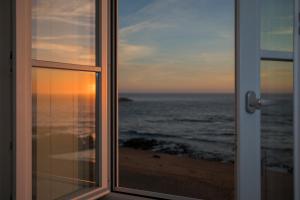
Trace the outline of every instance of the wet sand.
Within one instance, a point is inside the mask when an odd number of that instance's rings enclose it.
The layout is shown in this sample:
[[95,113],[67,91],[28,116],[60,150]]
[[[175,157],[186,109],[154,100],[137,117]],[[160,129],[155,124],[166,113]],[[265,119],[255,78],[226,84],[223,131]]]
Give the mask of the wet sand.
[[195,160],[190,158],[164,154],[150,151],[137,150],[129,148],[120,148],[120,180],[120,186],[138,189],[185,196],[197,198],[220,200],[233,199],[234,197],[234,164],[229,164],[213,161]]
[[[131,148],[120,148],[119,156],[120,162],[119,183],[121,187],[126,187],[136,189],[144,190],[190,197],[209,200],[230,200],[235,198],[235,173],[234,164],[230,163],[224,163],[217,161],[197,160],[182,156],[171,155],[142,150],[138,150]],[[268,182],[263,190],[268,192],[263,192],[264,199],[280,200],[284,199],[287,200],[292,199],[292,178],[291,174],[280,172],[278,172],[267,170],[267,176],[263,179]]]

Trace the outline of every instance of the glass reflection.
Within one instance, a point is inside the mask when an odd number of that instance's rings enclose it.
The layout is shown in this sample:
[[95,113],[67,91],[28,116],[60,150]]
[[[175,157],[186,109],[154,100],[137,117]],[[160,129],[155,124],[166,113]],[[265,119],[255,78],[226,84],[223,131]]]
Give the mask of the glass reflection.
[[261,141],[262,145],[261,149],[262,157],[262,200],[292,200],[293,198],[293,119],[293,62],[262,61],[261,66],[261,82],[262,98],[273,101],[273,105],[262,108],[261,119]]
[[33,59],[85,65],[95,65],[95,0],[70,0],[66,1],[56,0],[32,0],[32,55]]
[[95,121],[95,73],[89,72],[79,72],[64,70],[57,70],[37,68],[33,68],[33,147],[33,199],[49,200],[56,199],[68,194],[95,186],[95,140],[96,136]]
[[294,5],[294,0],[262,0],[261,3],[261,49],[266,50],[280,51],[284,51],[293,52],[293,27]]

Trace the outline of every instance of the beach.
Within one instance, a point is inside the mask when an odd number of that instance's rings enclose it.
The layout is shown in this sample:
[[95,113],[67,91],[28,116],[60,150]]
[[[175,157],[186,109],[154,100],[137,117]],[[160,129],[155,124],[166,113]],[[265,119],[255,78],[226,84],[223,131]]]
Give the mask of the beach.
[[183,196],[185,195],[190,197],[207,199],[222,200],[234,198],[234,164],[227,164],[215,161],[195,160],[187,157],[183,157],[148,151],[139,150],[128,148],[120,148],[119,158],[120,168],[120,177],[119,181],[121,187],[127,187],[137,189],[147,190],[158,192]]
[[[227,200],[235,198],[235,166],[231,163],[223,163],[218,161],[198,160],[183,156],[170,155],[162,153],[158,153],[151,151],[139,150],[131,148],[120,148],[119,159],[120,166],[119,171],[120,176],[119,183],[120,187],[126,187],[136,189],[153,191],[157,192],[177,195],[209,200]],[[283,199],[292,199],[292,177],[289,173],[270,170],[264,170],[268,175],[264,177],[268,183],[266,188],[263,188],[263,191],[270,191],[266,193],[263,193],[264,199],[282,200]]]

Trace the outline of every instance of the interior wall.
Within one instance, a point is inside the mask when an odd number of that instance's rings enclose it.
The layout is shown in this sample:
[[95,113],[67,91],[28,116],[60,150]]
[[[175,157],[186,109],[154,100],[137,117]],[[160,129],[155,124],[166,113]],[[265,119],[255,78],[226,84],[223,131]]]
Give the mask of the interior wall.
[[10,144],[12,135],[12,84],[11,86],[12,81],[11,64],[10,54],[12,45],[11,40],[12,31],[11,30],[11,0],[1,0],[0,3],[0,199],[7,200],[5,199],[10,199],[11,190],[12,186],[12,153]]

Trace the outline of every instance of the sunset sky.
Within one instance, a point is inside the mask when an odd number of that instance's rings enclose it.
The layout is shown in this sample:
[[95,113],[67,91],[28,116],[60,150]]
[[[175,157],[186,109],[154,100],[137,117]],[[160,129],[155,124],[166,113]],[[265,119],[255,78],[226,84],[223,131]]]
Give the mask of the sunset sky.
[[228,0],[184,0],[119,0],[119,18],[120,22],[119,33],[120,44],[119,48],[119,87],[122,92],[232,92],[234,87],[234,0]]
[[34,68],[33,71],[32,81],[33,91],[34,94],[45,95],[73,95],[75,96],[80,95],[84,95],[95,96],[96,89],[95,86],[96,77],[94,72],[85,72],[65,70],[48,69],[40,68]]
[[[234,92],[234,0],[119,0],[119,87],[121,92]],[[95,66],[95,0],[70,0],[66,1],[56,0],[33,0],[33,58],[43,60],[79,64]],[[262,0],[262,49],[292,51],[292,0]],[[269,74],[276,74],[277,76],[268,77],[269,82],[275,82],[269,86],[276,90],[278,77],[283,85],[279,90],[290,87],[287,82],[292,77],[286,76],[291,69],[275,67],[268,68]],[[41,77],[40,81],[46,80]]]

